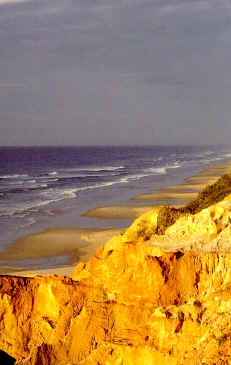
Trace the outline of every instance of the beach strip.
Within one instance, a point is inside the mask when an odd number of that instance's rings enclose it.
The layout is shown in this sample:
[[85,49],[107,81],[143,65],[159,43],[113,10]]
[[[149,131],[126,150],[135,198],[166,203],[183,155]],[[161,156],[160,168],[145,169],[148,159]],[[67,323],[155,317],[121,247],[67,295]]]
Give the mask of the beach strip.
[[[52,272],[54,273],[61,270],[61,272],[68,274],[70,265],[75,264],[79,261],[85,262],[89,260],[96,251],[98,247],[104,244],[111,238],[116,235],[124,232],[124,229],[120,229],[110,228],[106,229],[84,228],[50,228],[43,232],[27,236],[19,239],[8,246],[6,251],[0,253],[0,261],[8,262],[4,266],[0,266],[0,275],[14,273],[17,271],[22,271],[28,275],[27,271],[23,265],[23,261],[44,258],[53,258],[59,256],[68,256],[67,261],[68,266],[62,271],[61,268],[50,269],[45,269],[46,272]],[[43,270],[36,270],[37,273],[45,271]],[[13,264],[16,260],[17,266]]]
[[134,205],[120,205],[116,206],[108,206],[98,207],[94,209],[90,210],[83,214],[83,216],[98,218],[107,219],[135,219],[139,217],[141,215],[151,210],[155,205],[136,206]]
[[[201,171],[197,174],[191,177],[184,179],[186,183],[172,186],[167,186],[151,192],[142,194],[130,199],[134,202],[134,205],[112,206],[97,207],[94,209],[90,210],[82,215],[93,218],[112,219],[133,219],[150,210],[157,205],[169,205],[178,207],[183,205],[196,198],[198,193],[206,187],[207,185],[215,183],[222,175],[231,171],[231,162],[220,166],[209,167]],[[152,205],[143,205],[141,206],[135,205],[136,202],[150,202]]]
[[198,192],[202,190],[207,185],[205,184],[187,184],[187,183],[185,184],[173,185],[160,188],[158,191],[172,191],[189,192],[194,192],[194,191]]
[[[24,276],[46,275],[50,275],[54,274],[70,276],[75,266],[79,261],[86,262],[96,251],[98,247],[103,245],[112,237],[118,234],[122,234],[125,229],[117,229],[73,228],[50,228],[43,232],[22,238],[13,243],[8,246],[6,251],[0,254],[0,260],[6,261],[7,265],[0,267],[0,274],[8,274]],[[185,183],[173,186],[168,186],[155,191],[132,198],[135,204],[133,205],[98,207],[86,212],[84,216],[107,219],[134,219],[148,211],[161,202],[164,205],[174,202],[177,206],[193,199],[197,196],[197,192],[202,190],[207,185],[212,184],[218,180],[220,176],[231,172],[231,162],[225,164],[206,168],[194,176],[185,179]],[[49,257],[62,256],[65,255],[70,255],[66,266],[42,269],[31,269],[12,265],[13,261],[22,262],[26,259],[36,259],[44,257]],[[150,201],[152,205],[135,205],[139,201]]]
[[161,192],[162,191],[158,191],[156,192],[147,194],[143,194],[135,197],[130,200],[139,201],[154,201],[158,202],[159,201],[179,200],[184,200],[184,202],[189,201],[196,198],[196,197],[198,193],[196,192],[183,192],[185,191],[179,192],[169,192],[165,191]]
[[[184,179],[187,184],[181,184],[177,186],[168,186],[152,192],[139,195],[131,199],[137,201],[151,201],[149,202],[158,201],[168,201],[171,205],[171,200],[175,205],[177,200],[184,200],[184,204],[196,198],[198,192],[204,189],[208,185],[214,184],[222,175],[226,174],[231,172],[231,163],[230,162],[221,165],[213,166],[204,169],[195,175],[191,177]],[[192,192],[193,190],[197,190],[197,192]],[[187,186],[189,191],[191,192],[187,191]]]

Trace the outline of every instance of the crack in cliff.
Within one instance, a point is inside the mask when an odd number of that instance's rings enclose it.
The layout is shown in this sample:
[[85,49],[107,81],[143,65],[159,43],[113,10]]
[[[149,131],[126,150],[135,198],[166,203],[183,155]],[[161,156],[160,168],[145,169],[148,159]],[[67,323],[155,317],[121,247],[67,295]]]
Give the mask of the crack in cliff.
[[162,270],[162,275],[164,278],[164,279],[165,284],[168,280],[169,275],[170,271],[170,267],[165,260],[159,257],[155,257],[155,258]]

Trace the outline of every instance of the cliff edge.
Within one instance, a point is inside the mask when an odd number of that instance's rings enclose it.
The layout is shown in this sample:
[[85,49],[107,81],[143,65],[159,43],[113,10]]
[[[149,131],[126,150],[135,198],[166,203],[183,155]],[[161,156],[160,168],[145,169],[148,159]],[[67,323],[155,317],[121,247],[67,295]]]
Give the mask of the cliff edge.
[[212,201],[199,194],[200,204],[194,203],[184,209],[175,209],[167,207],[158,207],[138,218],[124,233],[113,238],[98,250],[95,256],[86,264],[80,263],[76,268],[72,278],[50,276],[46,277],[25,278],[9,276],[0,276],[0,349],[16,359],[16,364],[83,365],[156,365],[169,364],[174,365],[231,364],[231,239],[231,194],[227,189],[225,194],[214,194]]

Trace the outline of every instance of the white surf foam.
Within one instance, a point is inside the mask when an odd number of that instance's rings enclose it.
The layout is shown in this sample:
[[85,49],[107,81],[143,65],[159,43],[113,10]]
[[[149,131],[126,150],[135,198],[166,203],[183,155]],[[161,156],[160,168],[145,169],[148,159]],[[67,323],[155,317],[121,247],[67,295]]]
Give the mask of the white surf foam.
[[91,185],[78,188],[70,189],[72,188],[66,189],[60,192],[63,196],[64,195],[71,197],[76,197],[78,192],[83,191],[100,188],[114,185],[119,183],[122,181],[110,181],[112,182],[107,182]]
[[35,179],[41,181],[51,182],[55,181],[54,182],[59,180],[59,178],[57,177],[52,177],[56,175],[49,175],[51,176],[45,175],[47,176],[36,176]]
[[171,165],[167,165],[166,168],[169,169],[173,168],[171,169],[180,168],[182,165],[177,161],[175,162]]
[[[93,174],[85,173],[87,174],[75,173],[74,172],[71,174],[72,173],[68,174],[60,175],[60,179],[70,179],[79,178],[94,177],[100,177],[103,175],[99,174]],[[109,174],[112,175],[114,174]]]
[[[57,201],[61,200],[65,198],[75,198],[78,194],[78,192],[95,189],[107,187],[117,184],[127,183],[131,180],[138,180],[142,178],[151,175],[149,174],[139,174],[135,175],[130,175],[120,178],[122,179],[112,181],[104,182],[92,185],[85,186],[77,188],[69,188],[61,190],[62,189],[55,189],[50,193],[56,195],[56,198],[54,195],[54,200],[52,201]],[[50,192],[48,190],[47,192],[43,192],[43,195],[49,196]]]
[[91,171],[95,172],[100,171],[113,171],[123,169],[126,167],[124,166],[98,166],[92,167],[88,166],[90,167],[81,167],[69,169],[65,169],[64,172],[87,171],[91,172]]
[[166,167],[153,168],[153,167],[151,168],[147,168],[149,169],[145,170],[155,174],[166,174],[167,170],[166,172]]
[[4,175],[0,176],[0,179],[15,179],[21,177],[25,178],[23,177],[28,177],[28,175],[24,174],[14,174],[12,175]]
[[[48,189],[41,189],[40,194],[39,192],[40,199],[37,198],[35,201],[25,202],[27,203],[21,202],[17,206],[7,207],[8,212],[2,213],[5,215],[23,214],[26,212],[31,215],[32,210],[36,209],[40,210],[41,207],[54,204],[55,203],[65,199],[72,199],[77,197],[80,193],[85,191],[109,187],[118,184],[127,184],[132,181],[136,181],[144,178],[154,174],[160,175],[161,174],[166,174],[166,168],[175,168],[180,167],[178,161],[169,166],[155,167],[151,167],[136,174],[124,175],[114,179],[110,181],[94,183],[89,185],[78,187],[72,187],[67,188],[63,187],[49,188],[47,182],[51,182],[49,177],[47,174],[47,180],[40,180],[40,185],[35,179],[27,181],[27,183],[36,183],[39,187]],[[117,175],[118,174],[117,170],[121,170],[125,168],[124,166],[102,166],[98,167],[91,168],[91,171],[99,171],[103,170],[108,171],[112,171],[112,174]],[[84,170],[83,168],[71,169],[71,172],[80,171],[78,175],[84,176],[88,175],[89,167]],[[57,171],[50,171],[50,177],[57,174]],[[70,172],[70,169],[65,171],[66,173]],[[98,176],[98,174],[94,174],[90,176]],[[58,179],[54,178],[51,180],[57,181]],[[80,172],[82,171],[86,171],[86,174]],[[41,179],[45,179],[44,175]],[[62,177],[59,175],[60,179]]]
[[57,175],[57,171],[50,171],[52,172],[48,172],[47,175],[52,175],[50,176]]
[[150,176],[150,174],[138,174],[136,175],[129,175],[124,177],[119,180],[120,183],[127,183],[132,180],[139,180],[145,177]]
[[161,167],[152,167],[147,169],[146,171],[151,172],[153,174],[165,174],[167,173],[167,169],[173,169],[180,168],[182,165],[177,161],[178,162],[174,162],[172,165],[168,165]]
[[15,206],[11,208],[5,209],[4,211],[0,212],[0,216],[12,216],[20,214],[26,212],[30,211],[32,209],[47,205],[54,202],[55,201],[51,199],[49,200],[41,200],[28,203],[23,203],[25,204],[19,203]]

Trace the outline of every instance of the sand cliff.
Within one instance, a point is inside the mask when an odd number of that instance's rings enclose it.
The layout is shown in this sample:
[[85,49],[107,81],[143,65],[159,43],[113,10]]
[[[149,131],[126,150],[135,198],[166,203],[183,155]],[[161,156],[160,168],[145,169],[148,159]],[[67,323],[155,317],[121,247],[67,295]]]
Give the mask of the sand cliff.
[[0,276],[0,349],[17,359],[17,364],[81,365],[139,365],[143,364],[152,365],[231,364],[231,255],[230,251],[231,225],[231,194],[225,198],[193,214],[188,212],[181,215],[160,234],[158,227],[162,207],[156,208],[138,218],[125,232],[112,238],[103,246],[99,248],[95,256],[86,263],[81,263],[76,267],[72,279],[61,276],[26,278],[11,276]]

